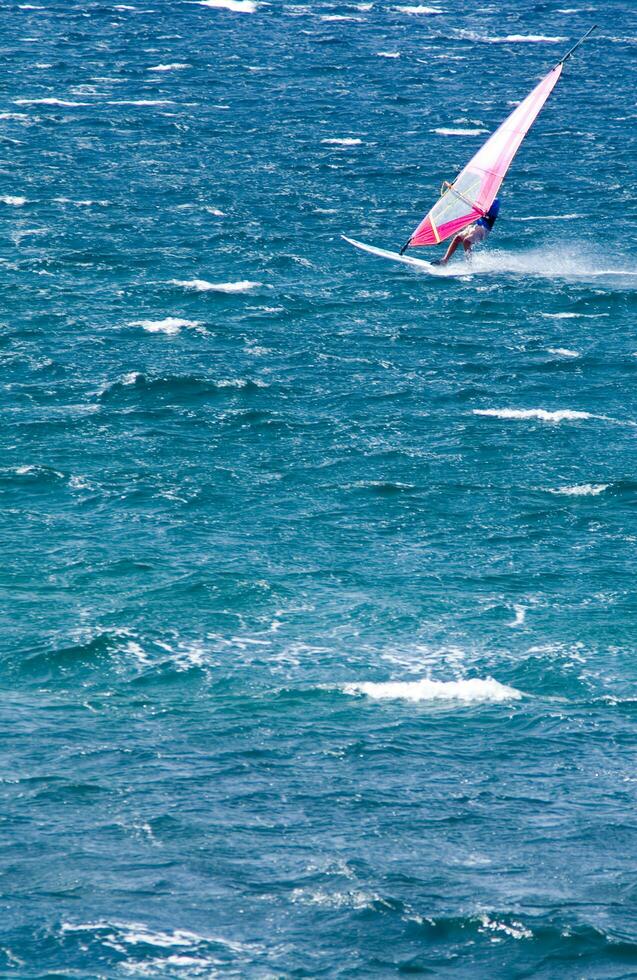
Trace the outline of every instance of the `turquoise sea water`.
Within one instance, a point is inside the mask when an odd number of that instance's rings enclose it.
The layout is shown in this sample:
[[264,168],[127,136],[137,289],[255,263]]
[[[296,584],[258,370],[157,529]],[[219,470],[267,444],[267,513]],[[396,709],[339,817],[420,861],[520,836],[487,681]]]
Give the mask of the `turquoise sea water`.
[[[402,974],[465,977],[612,978],[637,976],[636,490],[637,268],[634,246],[636,12],[626,0],[515,0],[506,7],[445,1],[244,3],[236,11],[174,0],[136,0],[129,4],[43,1],[0,8],[2,66],[0,244],[2,696],[0,975],[4,977],[390,977]],[[493,128],[593,21],[600,29],[572,61],[513,165],[490,244],[460,278],[432,278],[353,251],[341,233],[395,249]]]

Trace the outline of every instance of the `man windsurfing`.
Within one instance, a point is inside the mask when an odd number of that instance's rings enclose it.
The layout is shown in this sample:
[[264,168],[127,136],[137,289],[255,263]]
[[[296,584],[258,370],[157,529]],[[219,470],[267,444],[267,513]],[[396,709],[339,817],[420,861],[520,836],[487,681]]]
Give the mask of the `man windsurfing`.
[[466,256],[471,254],[473,246],[486,241],[497,219],[500,205],[498,197],[493,202],[488,212],[453,238],[445,255],[442,259],[432,261],[431,265],[446,265],[462,242]]
[[432,265],[445,265],[462,242],[466,254],[470,252],[474,245],[485,240],[494,225],[498,212],[497,193],[522,142],[560,78],[566,62],[595,29],[594,25],[566,53],[515,108],[479,149],[452,182],[445,181],[439,198],[398,252],[373,247],[352,239],[345,239],[356,247],[376,255],[408,264],[430,269],[431,263],[404,255],[408,249],[423,246],[436,246],[454,237],[443,259]]

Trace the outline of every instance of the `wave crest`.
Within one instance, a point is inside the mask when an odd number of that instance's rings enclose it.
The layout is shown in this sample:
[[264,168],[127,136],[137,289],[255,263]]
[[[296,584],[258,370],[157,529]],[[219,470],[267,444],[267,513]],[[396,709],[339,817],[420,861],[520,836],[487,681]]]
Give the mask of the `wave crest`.
[[201,327],[201,322],[175,317],[167,317],[161,320],[140,320],[131,322],[129,326],[138,326],[151,333],[163,333],[169,335],[177,335],[183,327],[196,329]]
[[553,489],[549,489],[548,492],[555,495],[578,496],[596,496],[600,494],[608,488],[611,484],[582,484]]
[[172,375],[149,377],[141,373],[130,372],[103,389],[100,394],[100,400],[105,401],[115,398],[129,399],[144,396],[162,399],[179,398],[204,399],[227,390],[251,393],[269,387],[264,381],[242,378],[212,379],[188,375]]
[[239,13],[255,13],[257,9],[257,3],[253,0],[199,0],[199,5],[217,9],[225,9],[232,12]]
[[362,682],[346,684],[343,688],[344,693],[352,695],[364,695],[374,700],[405,700],[413,702],[432,701],[458,701],[467,703],[486,702],[498,703],[510,700],[520,700],[523,696],[522,692],[501,683],[489,677],[485,679],[478,678],[446,682],[424,679],[412,681]]
[[254,281],[244,280],[233,282],[212,283],[206,280],[198,279],[190,280],[171,280],[171,285],[198,292],[206,292],[210,291],[230,294],[245,292],[261,287],[262,283]]
[[544,409],[518,409],[512,408],[488,409],[474,409],[472,414],[508,420],[528,420],[533,419],[553,423],[559,423],[563,421],[571,421],[593,419],[605,419],[605,417],[594,415],[588,412],[564,409],[564,410],[549,411]]

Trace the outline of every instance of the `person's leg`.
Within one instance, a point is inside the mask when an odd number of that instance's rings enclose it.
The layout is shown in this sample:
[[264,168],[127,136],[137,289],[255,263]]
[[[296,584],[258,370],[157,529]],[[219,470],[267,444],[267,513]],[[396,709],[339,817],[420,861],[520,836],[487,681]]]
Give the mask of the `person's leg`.
[[[443,258],[432,263],[438,265],[445,265],[453,255],[458,247],[462,239],[460,235],[457,235],[452,241],[448,248],[446,253]],[[465,245],[465,251],[467,246]]]

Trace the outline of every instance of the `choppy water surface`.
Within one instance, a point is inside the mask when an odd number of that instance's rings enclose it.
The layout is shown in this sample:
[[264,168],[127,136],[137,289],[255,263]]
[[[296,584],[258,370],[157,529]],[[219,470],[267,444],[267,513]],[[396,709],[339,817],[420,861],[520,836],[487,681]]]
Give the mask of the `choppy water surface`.
[[[2,7],[0,246],[2,403],[2,769],[0,973],[19,977],[388,977],[402,973],[486,977],[624,977],[637,972],[635,667],[637,283],[634,230],[636,16],[628,2],[495,5],[307,2],[46,2]],[[512,167],[491,244],[461,276],[433,278],[354,252],[341,232],[389,248],[402,244],[438,191],[558,57],[595,20],[600,29],[569,67]]]

